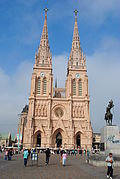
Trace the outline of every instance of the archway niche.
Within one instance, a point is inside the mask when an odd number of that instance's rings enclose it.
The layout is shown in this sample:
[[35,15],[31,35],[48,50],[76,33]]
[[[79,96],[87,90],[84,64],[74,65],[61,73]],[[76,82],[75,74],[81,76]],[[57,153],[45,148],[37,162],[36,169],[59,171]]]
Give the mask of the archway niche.
[[62,143],[62,136],[60,132],[58,132],[56,136],[56,145],[57,147],[61,147]]
[[37,141],[36,145],[39,147],[41,147],[41,134],[39,132],[37,135]]
[[76,142],[77,148],[80,147],[81,147],[81,136],[79,132],[76,136]]

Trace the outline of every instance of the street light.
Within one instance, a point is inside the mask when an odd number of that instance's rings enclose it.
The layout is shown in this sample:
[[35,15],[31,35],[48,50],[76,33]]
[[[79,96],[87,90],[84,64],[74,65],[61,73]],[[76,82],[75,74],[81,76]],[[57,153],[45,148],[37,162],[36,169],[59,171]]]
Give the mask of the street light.
[[[19,148],[20,144],[19,146],[20,142],[20,122],[19,120],[18,127],[18,137],[17,135],[18,141],[18,153],[19,155],[19,150],[20,146]],[[20,121],[21,114],[18,114],[19,118]]]

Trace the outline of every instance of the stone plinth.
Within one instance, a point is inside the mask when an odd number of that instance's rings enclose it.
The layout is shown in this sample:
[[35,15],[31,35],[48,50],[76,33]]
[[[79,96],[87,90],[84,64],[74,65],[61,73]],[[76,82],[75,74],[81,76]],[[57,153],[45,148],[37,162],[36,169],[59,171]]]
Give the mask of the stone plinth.
[[119,131],[119,127],[115,125],[113,126],[106,126],[101,129],[101,143],[105,143],[104,144],[105,153],[108,154],[109,152],[113,152],[112,153],[117,155],[120,154],[120,140]]
[[[106,166],[106,162],[105,161],[108,155],[106,154],[93,154],[95,155],[91,155],[89,158],[89,163],[95,166],[100,166],[98,167]],[[113,155],[114,161],[114,167],[120,167],[120,156],[116,155],[118,156]]]

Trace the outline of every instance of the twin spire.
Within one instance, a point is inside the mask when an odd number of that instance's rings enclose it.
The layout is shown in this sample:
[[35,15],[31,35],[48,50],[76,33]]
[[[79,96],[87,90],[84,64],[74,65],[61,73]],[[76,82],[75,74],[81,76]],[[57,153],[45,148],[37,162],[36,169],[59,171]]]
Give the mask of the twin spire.
[[47,13],[48,9],[47,8],[43,9],[45,10],[45,17],[43,29],[40,43],[41,46],[49,47],[48,35],[47,22]]
[[77,21],[77,15],[78,11],[77,10],[73,11],[75,12],[75,19],[74,30],[73,35],[72,46],[69,59],[68,64],[68,74],[70,70],[71,69],[86,69],[86,58],[83,54],[82,48],[80,46],[80,41],[78,28]]
[[[48,9],[46,7],[45,10],[45,17],[43,29],[40,42],[40,45],[38,49],[38,54],[35,55],[35,62],[36,66],[45,66],[52,67],[52,57],[50,52],[48,36],[47,21],[47,13]],[[75,21],[74,30],[73,34],[72,47],[69,59],[68,66],[69,70],[71,68],[77,67],[85,68],[86,64],[85,63],[85,57],[83,57],[83,53],[81,48],[80,46],[80,42],[78,29],[77,20],[77,15],[78,11],[76,9],[75,12]]]
[[52,57],[50,51],[48,36],[47,21],[47,13],[48,9],[47,8],[43,10],[45,10],[45,17],[43,29],[41,37],[40,44],[38,50],[38,55],[36,52],[35,57],[35,65],[38,66],[52,68]]
[[73,36],[72,45],[73,49],[77,47],[78,49],[78,45],[80,48],[80,43],[79,34],[77,22],[77,15],[78,11],[77,10],[73,11],[75,12],[75,22]]

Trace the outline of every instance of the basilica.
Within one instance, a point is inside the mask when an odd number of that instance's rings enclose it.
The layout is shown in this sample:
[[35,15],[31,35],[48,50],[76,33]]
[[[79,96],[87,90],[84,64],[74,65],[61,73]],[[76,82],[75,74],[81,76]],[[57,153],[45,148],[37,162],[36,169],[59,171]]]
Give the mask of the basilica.
[[53,148],[59,148],[59,147],[71,149],[74,148],[91,149],[92,145],[92,130],[90,118],[89,107],[90,100],[89,96],[88,87],[88,79],[86,65],[86,57],[83,53],[82,49],[80,45],[80,41],[77,22],[77,11],[75,11],[75,21],[73,34],[72,45],[70,53],[68,62],[68,66],[66,70],[66,77],[65,88],[58,88],[56,82],[54,88],[53,85],[52,60],[52,56],[50,50],[48,37],[47,16],[47,8],[45,11],[45,17],[44,24],[39,47],[37,52],[35,55],[35,61],[32,74],[31,81],[31,89],[29,99],[29,105],[24,108],[21,114],[20,127],[20,133],[22,133],[22,139],[23,147],[40,147],[44,148],[48,147]]

